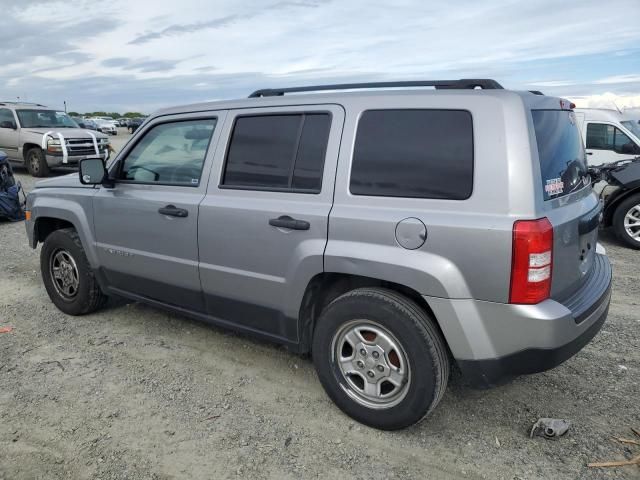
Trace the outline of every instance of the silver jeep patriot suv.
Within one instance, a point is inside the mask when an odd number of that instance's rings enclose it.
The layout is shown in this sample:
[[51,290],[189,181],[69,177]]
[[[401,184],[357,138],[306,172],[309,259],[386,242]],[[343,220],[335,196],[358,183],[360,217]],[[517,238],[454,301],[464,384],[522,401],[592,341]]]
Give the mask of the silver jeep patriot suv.
[[32,248],[41,242],[41,274],[50,299],[63,312],[77,316],[100,308],[107,295],[119,295],[278,342],[299,353],[310,352],[323,387],[339,408],[358,421],[385,430],[408,426],[428,415],[443,397],[452,362],[476,385],[496,385],[515,375],[546,371],[574,355],[598,333],[606,318],[610,300],[611,266],[597,240],[601,207],[591,188],[583,146],[569,101],[527,92],[508,91],[490,79],[338,85],[260,90],[248,99],[183,106],[159,111],[147,120],[118,155],[106,167],[101,159],[82,160],[79,174],[41,181],[28,198],[27,234]]
[[109,156],[109,140],[107,135],[82,129],[64,112],[58,111],[39,104],[8,102],[0,101],[0,149],[6,153],[10,161],[19,165],[25,165],[31,174],[36,177],[43,177],[48,175],[50,168],[55,167],[77,166],[81,159],[99,156],[107,160]]

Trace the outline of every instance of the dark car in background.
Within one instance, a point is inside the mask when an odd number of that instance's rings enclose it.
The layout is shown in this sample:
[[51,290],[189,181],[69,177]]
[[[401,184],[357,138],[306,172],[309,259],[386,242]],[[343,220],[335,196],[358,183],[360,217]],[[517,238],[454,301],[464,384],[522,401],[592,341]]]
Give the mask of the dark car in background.
[[95,131],[98,131],[98,127],[96,123],[92,120],[79,117],[72,117],[73,120],[77,123],[79,127],[83,129],[87,129]]
[[127,129],[133,134],[140,126],[143,123],[144,119],[139,117],[134,118],[130,119],[127,125]]

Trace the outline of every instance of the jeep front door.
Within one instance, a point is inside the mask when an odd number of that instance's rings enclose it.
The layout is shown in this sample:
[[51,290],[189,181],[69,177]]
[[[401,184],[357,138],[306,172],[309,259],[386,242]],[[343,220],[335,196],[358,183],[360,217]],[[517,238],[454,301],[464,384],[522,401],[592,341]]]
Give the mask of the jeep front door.
[[99,260],[109,286],[119,293],[137,296],[196,311],[203,311],[202,295],[198,270],[198,255],[197,232],[198,207],[205,194],[210,163],[217,140],[216,127],[223,119],[224,111],[208,115],[183,115],[176,117],[161,117],[150,122],[132,145],[116,160],[109,174],[116,179],[113,188],[101,187],[94,200],[95,233]]

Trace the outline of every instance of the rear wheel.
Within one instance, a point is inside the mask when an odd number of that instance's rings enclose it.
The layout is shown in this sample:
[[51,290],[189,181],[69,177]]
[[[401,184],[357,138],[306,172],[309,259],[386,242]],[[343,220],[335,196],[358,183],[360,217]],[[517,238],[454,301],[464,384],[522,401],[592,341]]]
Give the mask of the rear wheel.
[[313,339],[313,360],[321,382],[327,393],[340,409],[357,421],[373,427],[388,430],[403,428],[418,422],[431,412],[440,401],[446,388],[449,374],[449,362],[445,344],[433,320],[413,301],[393,291],[379,288],[363,288],[346,293],[332,302],[320,315]]
[[26,165],[28,170],[32,176],[37,177],[46,177],[49,173],[49,168],[46,161],[46,157],[42,149],[38,147],[33,147],[27,151],[26,156]]
[[635,194],[624,200],[616,209],[613,218],[613,226],[617,236],[622,241],[628,246],[635,249],[640,249],[640,194]]

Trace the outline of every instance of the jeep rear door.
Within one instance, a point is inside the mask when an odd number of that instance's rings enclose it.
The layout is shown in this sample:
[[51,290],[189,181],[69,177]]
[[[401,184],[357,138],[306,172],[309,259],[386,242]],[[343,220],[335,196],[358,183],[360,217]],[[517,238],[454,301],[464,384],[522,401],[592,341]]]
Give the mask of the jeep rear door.
[[600,209],[597,197],[592,192],[588,175],[583,144],[573,111],[557,109],[531,109],[541,176],[541,182],[538,188],[544,203],[544,210],[553,227],[553,235],[554,241],[551,294],[553,298],[560,299],[564,298],[579,288],[587,279],[594,265],[598,233]]
[[294,343],[298,340],[297,320],[304,290],[313,276],[323,271],[323,255],[327,240],[328,217],[332,204],[335,172],[344,116],[343,108],[333,104],[246,109],[229,112],[223,131],[206,197],[200,207],[198,233],[201,278],[207,312],[217,319],[286,342]]
[[101,268],[111,288],[116,289],[116,293],[134,295],[199,312],[204,311],[198,269],[197,221],[199,204],[204,197],[213,154],[225,115],[224,111],[218,112],[160,117],[149,122],[120,155],[110,172],[116,182],[113,188],[100,187],[100,191],[93,197],[97,251]]

